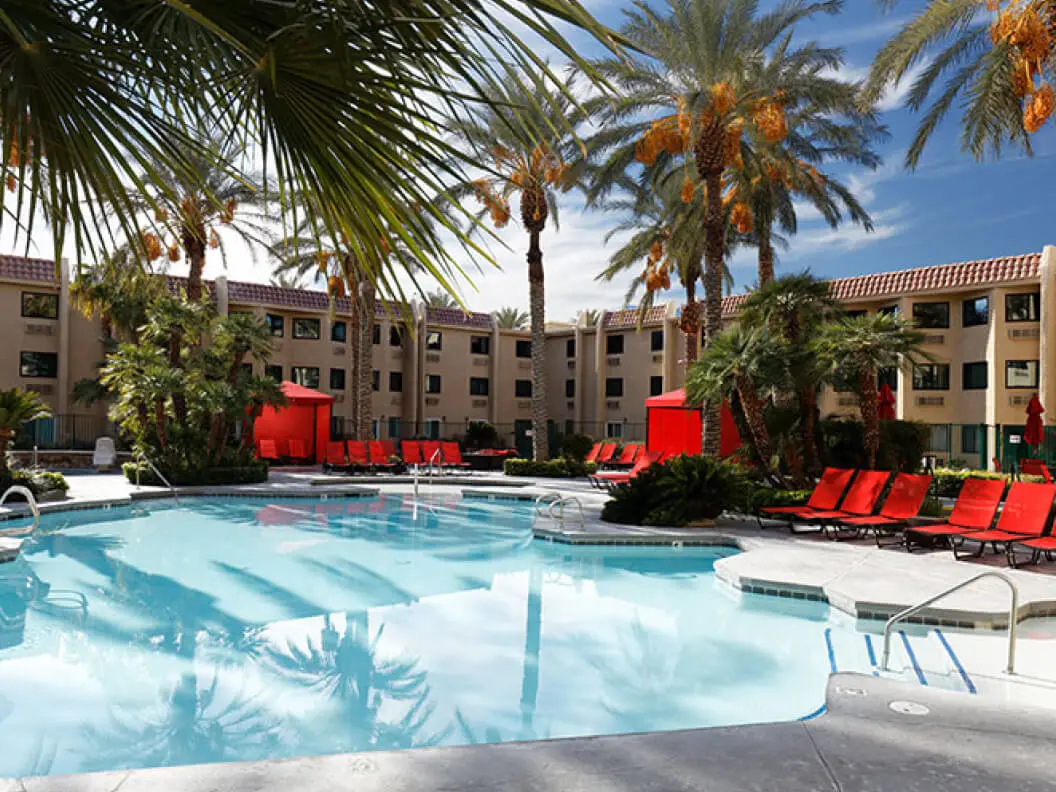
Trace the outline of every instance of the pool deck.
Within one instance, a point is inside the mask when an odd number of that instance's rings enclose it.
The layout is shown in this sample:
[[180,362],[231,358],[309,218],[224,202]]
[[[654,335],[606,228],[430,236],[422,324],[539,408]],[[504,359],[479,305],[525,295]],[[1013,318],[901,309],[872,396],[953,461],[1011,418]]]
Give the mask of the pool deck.
[[540,792],[551,789],[563,792],[740,792],[747,789],[768,792],[1038,792],[1056,787],[1056,754],[1053,750],[1056,716],[1052,711],[1010,706],[988,699],[905,685],[871,677],[842,674],[829,678],[826,713],[809,721],[673,732],[309,757],[287,760],[190,766],[81,775],[0,780],[0,792],[316,792],[346,790],[362,792]]

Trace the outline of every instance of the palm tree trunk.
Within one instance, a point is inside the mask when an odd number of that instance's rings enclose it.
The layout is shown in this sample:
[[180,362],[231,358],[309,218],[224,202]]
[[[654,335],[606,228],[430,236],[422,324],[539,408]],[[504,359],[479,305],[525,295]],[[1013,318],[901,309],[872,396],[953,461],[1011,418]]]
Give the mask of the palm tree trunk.
[[371,439],[373,432],[373,338],[376,313],[376,289],[374,283],[367,278],[361,283],[361,313],[359,345],[359,361],[361,376],[358,384],[359,434],[361,440]]
[[868,469],[875,469],[879,443],[879,419],[878,415],[877,374],[872,370],[865,370],[859,375],[858,391],[859,403],[863,426],[863,442],[867,455]]
[[166,420],[164,399],[155,399],[155,405],[154,416],[156,433],[160,449],[165,450],[167,446]]
[[545,299],[543,257],[540,245],[540,233],[533,230],[530,234],[530,243],[527,255],[530,295],[531,358],[532,370],[532,400],[531,415],[533,435],[533,459],[538,462],[549,459],[546,399],[545,320]]
[[202,280],[205,263],[205,247],[206,243],[204,227],[196,229],[185,227],[182,234],[184,247],[189,261],[189,269],[187,285],[187,297],[192,302],[200,301],[202,294]]
[[773,447],[763,415],[763,405],[758,396],[754,382],[748,376],[738,376],[736,383],[737,389],[748,426],[750,432],[759,456],[766,468],[769,468],[773,454]]
[[540,662],[542,612],[542,574],[540,566],[533,566],[529,573],[529,587],[526,606],[525,646],[520,707],[521,711],[522,725],[520,739],[536,739],[533,721],[538,699]]
[[764,223],[759,223],[757,228],[758,238],[758,277],[760,287],[774,280],[774,250],[772,244],[770,226]]
[[699,334],[700,330],[699,315],[700,310],[696,298],[696,273],[692,277],[687,279],[685,284],[686,294],[686,305],[683,311],[683,327],[686,343],[685,361],[688,367],[699,359]]
[[800,420],[800,446],[806,471],[812,476],[819,474],[820,470],[821,453],[817,437],[818,427],[817,391],[814,385],[806,383],[801,392],[798,401]]
[[763,471],[766,467],[755,443],[752,431],[746,416],[739,392],[735,389],[729,397],[729,405],[735,426],[742,441],[742,450],[747,452],[748,461]]
[[[705,247],[705,262],[703,282],[705,294],[705,344],[709,345],[721,329],[721,306],[723,267],[725,248],[725,220],[722,204],[721,170],[712,170],[707,173],[707,213],[705,223],[706,242]],[[702,453],[718,458],[721,448],[721,403],[715,400],[704,403]]]

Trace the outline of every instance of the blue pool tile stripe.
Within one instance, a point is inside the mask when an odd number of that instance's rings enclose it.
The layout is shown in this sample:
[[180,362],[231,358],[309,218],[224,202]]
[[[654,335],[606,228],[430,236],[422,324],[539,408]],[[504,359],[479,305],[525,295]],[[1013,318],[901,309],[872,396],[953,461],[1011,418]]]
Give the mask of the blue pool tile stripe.
[[864,639],[873,676],[879,676],[879,671],[877,665],[876,656],[870,634],[865,634]]
[[903,643],[908,657],[919,681],[922,686],[928,685],[925,675],[918,662],[915,654],[911,646],[909,639],[904,631],[898,631]]
[[799,721],[809,721],[815,719],[819,717],[827,711],[827,704],[822,704],[818,709],[811,713],[800,718],[799,717]]
[[832,638],[832,628],[826,628],[824,634],[827,647],[827,651],[831,674],[837,673],[837,668],[833,643]]
[[952,647],[941,630],[935,629],[935,633],[947,652],[955,668],[961,677],[964,684],[967,690],[970,694],[976,694],[977,690]]

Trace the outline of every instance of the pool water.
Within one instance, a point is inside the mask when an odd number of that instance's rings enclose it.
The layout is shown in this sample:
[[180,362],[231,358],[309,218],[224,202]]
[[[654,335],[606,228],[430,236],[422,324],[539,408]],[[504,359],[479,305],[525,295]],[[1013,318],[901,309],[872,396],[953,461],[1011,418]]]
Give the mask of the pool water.
[[0,777],[688,728],[789,720],[812,714],[823,702],[828,669],[824,636],[829,610],[824,604],[736,593],[714,580],[713,563],[732,549],[573,547],[532,540],[532,505],[450,497],[420,503],[402,497],[314,500],[204,499],[48,515],[17,561],[0,566]]

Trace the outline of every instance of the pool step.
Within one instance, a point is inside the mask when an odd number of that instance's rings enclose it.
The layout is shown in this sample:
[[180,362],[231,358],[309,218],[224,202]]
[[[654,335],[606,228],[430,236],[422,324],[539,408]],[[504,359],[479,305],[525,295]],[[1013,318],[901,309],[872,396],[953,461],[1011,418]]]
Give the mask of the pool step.
[[880,671],[883,647],[882,636],[845,629],[826,628],[825,637],[830,673],[851,672],[896,678],[911,683],[959,692],[976,693],[976,687],[942,630],[930,630],[925,634],[896,631],[892,637],[890,671],[886,673]]

